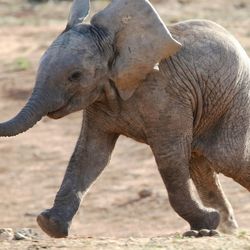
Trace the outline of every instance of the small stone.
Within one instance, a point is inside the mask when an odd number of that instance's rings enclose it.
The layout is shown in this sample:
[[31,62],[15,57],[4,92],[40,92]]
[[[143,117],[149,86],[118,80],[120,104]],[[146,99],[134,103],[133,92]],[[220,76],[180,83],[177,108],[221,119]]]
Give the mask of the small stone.
[[24,216],[31,217],[37,217],[38,215],[38,213],[30,213],[28,212],[24,214]]
[[144,190],[141,190],[138,194],[141,199],[142,199],[152,196],[152,191],[147,189],[142,189]]
[[191,230],[186,232],[183,234],[183,237],[198,237],[199,233],[199,232],[195,230]]
[[22,229],[21,229],[15,232],[14,235],[14,239],[17,240],[29,240],[37,238],[38,234],[31,229],[29,228],[24,228]]
[[199,236],[203,237],[210,236],[210,230],[206,229],[201,229],[199,232]]
[[244,2],[240,2],[234,5],[235,7],[235,8],[239,9],[243,9],[247,7],[247,4]]
[[10,228],[3,228],[1,229],[0,230],[0,240],[12,240],[14,235],[13,230]]
[[210,232],[210,236],[220,236],[220,233],[219,232],[215,230],[211,230]]

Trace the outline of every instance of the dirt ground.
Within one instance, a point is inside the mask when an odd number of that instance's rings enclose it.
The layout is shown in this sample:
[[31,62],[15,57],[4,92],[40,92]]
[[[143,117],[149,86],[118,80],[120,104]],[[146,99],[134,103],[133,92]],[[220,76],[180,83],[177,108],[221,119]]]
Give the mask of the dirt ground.
[[[6,241],[0,242],[0,249],[121,249],[250,249],[250,196],[248,192],[231,180],[221,176],[222,185],[233,206],[240,228],[236,236],[224,236],[212,239],[182,239],[178,233],[188,229],[187,223],[177,216],[170,206],[165,189],[158,173],[154,159],[148,147],[123,137],[119,139],[109,165],[106,170],[91,189],[85,198],[73,222],[69,239],[63,240],[52,240],[41,231],[36,223],[36,215],[43,210],[52,206],[53,200],[62,180],[64,172],[78,136],[81,122],[81,111],[57,121],[45,118],[31,130],[14,138],[0,138],[0,228],[11,228],[16,229],[26,227],[34,229],[39,234],[39,239],[34,241]],[[69,7],[69,2],[30,5],[24,0],[0,0],[0,120],[4,121],[12,117],[26,101],[32,89],[40,56],[65,26]],[[213,20],[227,28],[236,36],[250,55],[250,0],[218,0],[214,1],[200,0],[158,0],[153,2],[156,8],[166,23],[170,23],[193,18],[204,18]],[[95,1],[92,7],[94,12],[106,5],[106,1]],[[140,198],[139,192],[147,190],[152,194],[145,198]]]

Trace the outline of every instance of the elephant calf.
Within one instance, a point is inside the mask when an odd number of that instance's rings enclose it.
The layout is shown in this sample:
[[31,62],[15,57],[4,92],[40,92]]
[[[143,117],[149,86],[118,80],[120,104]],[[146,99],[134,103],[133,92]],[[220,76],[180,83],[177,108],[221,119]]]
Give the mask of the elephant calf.
[[[191,230],[216,229],[220,222],[224,230],[230,231],[237,227],[232,209],[223,192],[216,174],[221,173],[232,178],[250,191],[250,63],[247,55],[239,43],[224,29],[213,22],[201,20],[181,22],[170,26],[168,30],[149,2],[145,0],[113,0],[108,6],[93,17],[90,24],[82,24],[89,11],[89,0],[74,0],[66,28],[51,45],[41,59],[35,87],[31,97],[26,105],[15,118],[0,125],[0,136],[13,136],[28,130],[45,115],[57,119],[75,111],[84,110],[82,129],[74,152],[69,163],[65,176],[52,208],[45,211],[38,216],[37,220],[42,229],[52,237],[66,237],[73,217],[78,209],[83,195],[105,167],[108,162],[117,139],[121,134],[147,144],[151,147],[169,196],[170,203],[175,211],[190,224]],[[190,175],[195,184],[203,204],[195,201],[190,188]]]

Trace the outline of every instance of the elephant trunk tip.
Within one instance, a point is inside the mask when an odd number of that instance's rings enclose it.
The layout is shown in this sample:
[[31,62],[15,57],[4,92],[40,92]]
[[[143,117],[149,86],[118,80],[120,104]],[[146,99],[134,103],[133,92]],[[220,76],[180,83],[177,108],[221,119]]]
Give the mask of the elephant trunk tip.
[[18,124],[18,122],[16,122],[20,119],[16,118],[14,118],[9,121],[8,121],[1,123],[0,124],[0,137],[13,137],[19,134],[23,133],[35,125],[36,122],[40,120],[41,119],[36,119],[38,120],[34,123],[35,122],[30,123],[26,123]]
[[0,137],[12,137],[22,133],[33,127],[37,122],[41,120],[43,116],[47,114],[43,107],[39,102],[35,102],[31,99],[21,111],[13,118],[8,121],[1,123],[0,124]]
[[34,90],[30,98],[26,104],[17,115],[13,118],[7,121],[0,124],[0,137],[12,137],[22,133],[28,130],[33,127],[36,123],[42,119],[42,117],[47,115],[51,112],[58,109],[58,107],[63,104],[59,101],[55,102],[60,98],[53,97],[53,102],[49,96],[49,95],[40,89],[34,89]]

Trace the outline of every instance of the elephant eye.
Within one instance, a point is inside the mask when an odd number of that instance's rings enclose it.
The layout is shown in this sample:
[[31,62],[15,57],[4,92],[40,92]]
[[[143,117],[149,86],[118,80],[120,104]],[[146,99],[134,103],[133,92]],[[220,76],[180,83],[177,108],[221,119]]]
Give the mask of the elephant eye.
[[73,73],[72,73],[68,79],[68,80],[72,82],[79,81],[81,78],[81,74],[82,76],[81,72],[77,71]]

